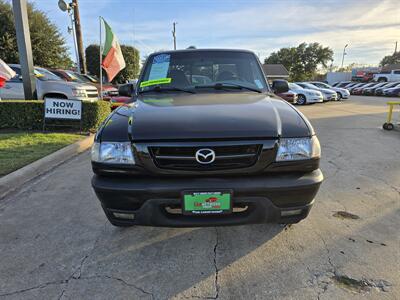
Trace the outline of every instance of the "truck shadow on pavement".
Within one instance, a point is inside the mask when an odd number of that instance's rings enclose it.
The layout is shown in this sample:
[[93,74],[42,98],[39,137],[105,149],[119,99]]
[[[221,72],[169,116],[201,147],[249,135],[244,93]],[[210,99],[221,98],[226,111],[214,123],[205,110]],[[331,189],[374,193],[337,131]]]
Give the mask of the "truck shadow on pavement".
[[[188,291],[186,297],[217,298],[219,291],[218,272],[224,268],[228,268],[231,264],[265,244],[285,229],[283,225],[268,224],[226,227],[188,228],[183,229],[143,227],[137,226],[132,228],[120,229],[107,225],[91,254],[87,259],[81,273],[83,278],[113,278],[138,287],[136,296],[157,295],[157,299],[167,299],[187,290],[194,290],[197,295],[192,295],[193,291]],[[80,291],[78,287],[70,290],[75,292]],[[82,295],[77,292],[76,296]]]

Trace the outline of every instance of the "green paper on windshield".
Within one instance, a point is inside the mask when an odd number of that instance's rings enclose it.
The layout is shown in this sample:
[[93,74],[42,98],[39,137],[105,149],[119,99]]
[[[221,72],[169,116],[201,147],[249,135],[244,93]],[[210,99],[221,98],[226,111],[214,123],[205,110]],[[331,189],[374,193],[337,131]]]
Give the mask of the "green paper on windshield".
[[159,78],[161,79],[157,79],[145,81],[140,83],[140,88],[154,85],[164,84],[168,84],[171,83],[172,78]]

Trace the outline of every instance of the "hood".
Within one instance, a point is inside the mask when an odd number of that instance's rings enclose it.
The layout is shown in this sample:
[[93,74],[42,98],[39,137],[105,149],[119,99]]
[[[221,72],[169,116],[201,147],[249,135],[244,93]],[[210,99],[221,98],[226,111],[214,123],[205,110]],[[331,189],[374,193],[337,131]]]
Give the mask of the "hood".
[[96,89],[96,87],[92,85],[83,83],[71,82],[63,82],[63,84],[66,84],[70,86],[71,88],[78,89],[92,90]]
[[320,88],[319,87],[319,91],[323,92],[321,93],[330,94],[335,94],[336,92],[330,89]]
[[384,89],[384,91],[392,92],[393,91],[400,90],[400,87],[394,87],[390,88]]
[[344,88],[339,88],[333,87],[332,89],[335,91],[344,92],[348,92],[348,90]]
[[259,138],[298,137],[310,136],[312,132],[311,126],[300,114],[295,108],[279,98],[271,95],[243,92],[231,93],[217,92],[219,93],[179,94],[146,95],[140,96],[136,103],[132,106],[132,115],[131,136],[133,141],[146,140],[178,140],[183,139],[187,140],[200,139],[246,139]]
[[102,88],[103,91],[118,91],[118,89],[111,85],[103,85]]

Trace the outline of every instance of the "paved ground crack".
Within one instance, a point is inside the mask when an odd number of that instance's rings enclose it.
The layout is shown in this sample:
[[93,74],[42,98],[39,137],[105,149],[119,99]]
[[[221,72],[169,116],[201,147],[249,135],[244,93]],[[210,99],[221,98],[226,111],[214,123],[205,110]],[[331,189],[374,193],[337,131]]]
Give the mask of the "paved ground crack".
[[0,297],[10,296],[24,293],[30,291],[44,288],[51,285],[60,285],[65,284],[69,281],[67,280],[62,280],[60,281],[54,281],[42,283],[38,285],[31,287],[23,289],[0,294]]
[[115,280],[123,284],[124,285],[131,287],[137,290],[146,295],[149,295],[153,300],[154,298],[154,294],[134,284],[128,282],[121,278],[109,275],[95,275],[93,276],[82,277],[78,280],[82,280],[101,279],[108,279]]
[[214,253],[213,262],[215,270],[215,277],[214,281],[215,289],[215,296],[213,297],[207,297],[207,299],[218,299],[219,295],[220,288],[219,283],[219,271],[217,263],[217,251],[219,240],[219,236],[217,227],[215,227],[216,239],[216,240],[213,251]]

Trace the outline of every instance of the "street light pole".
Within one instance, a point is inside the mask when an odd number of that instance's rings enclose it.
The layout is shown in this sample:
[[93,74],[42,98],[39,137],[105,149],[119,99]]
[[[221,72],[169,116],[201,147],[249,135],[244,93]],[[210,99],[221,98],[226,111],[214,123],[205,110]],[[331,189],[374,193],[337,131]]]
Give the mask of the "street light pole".
[[27,11],[27,7],[26,0],[12,0],[15,25],[17,42],[19,57],[21,68],[21,72],[23,83],[24,93],[25,99],[35,99],[36,79],[34,73],[33,61],[30,34],[28,18]]
[[83,42],[80,18],[78,2],[78,0],[72,0],[72,4],[74,12],[75,31],[76,33],[77,46],[79,57],[79,68],[81,73],[86,74],[87,70],[86,69],[86,65],[83,47]]
[[66,12],[70,15],[71,19],[73,35],[74,42],[77,59],[77,65],[79,73],[84,73],[85,75],[87,71],[86,69],[86,65],[83,47],[82,36],[80,17],[79,11],[78,0],[74,0],[70,3],[68,3],[63,0],[59,0],[58,5],[61,11]]
[[173,22],[173,28],[172,32],[174,45],[174,50],[176,50],[176,26],[177,22]]
[[348,44],[347,44],[344,46],[342,58],[341,68],[343,69],[344,62],[344,58],[346,54],[346,52],[345,51],[348,46]]
[[72,35],[74,46],[75,56],[76,60],[75,62],[77,67],[79,67],[80,66],[78,50],[77,51],[77,46],[75,30],[73,14],[73,12],[72,10],[68,10],[68,15],[69,13],[71,23],[71,27],[68,26],[68,32],[71,33],[72,33]]

